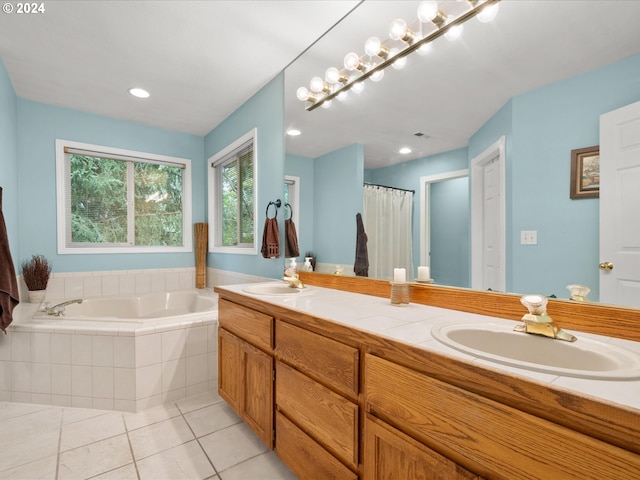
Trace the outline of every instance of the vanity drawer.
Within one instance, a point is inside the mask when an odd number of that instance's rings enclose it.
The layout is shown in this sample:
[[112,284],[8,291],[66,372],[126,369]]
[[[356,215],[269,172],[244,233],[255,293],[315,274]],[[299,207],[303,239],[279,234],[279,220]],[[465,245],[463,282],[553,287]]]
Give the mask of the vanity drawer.
[[273,317],[246,307],[241,306],[224,299],[220,299],[218,305],[218,318],[219,326],[233,333],[253,345],[264,350],[271,351],[273,347],[272,337]]
[[640,456],[607,443],[497,402],[372,355],[366,354],[365,359],[364,384],[365,410],[415,437],[461,465],[488,478],[510,480],[541,480],[566,478],[585,480],[610,478],[631,480],[637,479],[640,468]]
[[352,399],[357,399],[359,388],[358,382],[359,358],[359,351],[352,347],[285,322],[276,320],[275,350],[277,358],[305,373],[311,377]]
[[300,479],[310,479],[314,478],[342,480],[357,480],[358,476],[337,460],[303,431],[280,413],[276,411],[276,430],[277,434],[275,448],[276,453],[291,469]]
[[339,395],[294,369],[278,361],[276,365],[276,409],[286,416],[311,437],[347,465],[356,469],[358,464],[358,426],[359,422],[358,405]]

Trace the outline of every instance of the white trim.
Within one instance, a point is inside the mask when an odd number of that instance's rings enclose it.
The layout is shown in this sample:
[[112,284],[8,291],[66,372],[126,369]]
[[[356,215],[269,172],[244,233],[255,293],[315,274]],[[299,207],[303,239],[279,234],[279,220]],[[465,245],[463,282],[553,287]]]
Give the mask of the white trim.
[[[193,251],[192,216],[192,201],[191,160],[182,158],[148,153],[90,144],[60,139],[56,139],[55,143],[56,161],[57,248],[58,254],[108,254],[117,253],[121,254],[128,253],[180,253]],[[75,149],[90,150],[94,152],[103,152],[107,154],[156,160],[160,163],[167,164],[167,163],[184,165],[183,182],[183,246],[140,246],[130,245],[103,247],[67,247],[66,242],[66,230],[67,224],[65,198],[65,192],[68,187],[65,169],[65,147],[70,147]]]
[[[208,248],[209,252],[218,253],[253,255],[257,255],[258,251],[258,211],[257,207],[258,201],[258,141],[257,128],[254,128],[209,158],[207,162],[208,196],[208,219],[209,223]],[[217,192],[217,185],[214,165],[220,160],[233,151],[241,146],[250,140],[253,140],[253,167],[254,189],[254,226],[253,224],[254,238],[253,247],[243,248],[244,247],[216,246],[217,232],[219,228],[218,224],[218,220],[221,216],[216,200]]]
[[481,173],[485,165],[497,156],[500,170],[499,188],[500,192],[499,213],[500,233],[499,233],[501,272],[498,289],[500,291],[506,291],[506,175],[505,136],[501,136],[497,141],[471,160],[471,285],[472,289],[484,289],[483,283],[482,260],[483,243],[482,238],[483,200],[483,179]]
[[430,260],[429,256],[430,246],[430,211],[428,203],[430,196],[430,187],[432,183],[447,180],[466,177],[469,176],[469,169],[463,169],[461,170],[453,171],[427,176],[420,177],[420,265],[425,266],[430,266]]
[[294,186],[293,193],[293,203],[296,207],[293,213],[293,220],[296,226],[296,230],[300,229],[299,219],[300,201],[300,177],[296,176],[285,175],[285,182],[288,180],[292,182]]

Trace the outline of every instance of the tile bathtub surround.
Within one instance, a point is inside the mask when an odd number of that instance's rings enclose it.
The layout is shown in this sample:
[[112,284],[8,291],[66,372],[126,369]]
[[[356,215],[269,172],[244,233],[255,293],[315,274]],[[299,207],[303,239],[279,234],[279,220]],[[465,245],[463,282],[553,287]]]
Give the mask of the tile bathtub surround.
[[0,419],[3,434],[0,440],[0,479],[42,479],[61,480],[81,478],[132,480],[192,479],[225,480],[256,478],[263,480],[296,480],[295,476],[251,431],[214,392],[189,397],[176,402],[135,413],[108,412],[100,410],[15,403],[0,403]]
[[206,320],[196,320],[189,324],[177,323],[138,328],[134,331],[120,330],[107,331],[70,329],[63,327],[21,324],[11,325],[9,334],[0,336],[0,401],[10,401],[134,412],[181,398],[217,389],[217,319]]

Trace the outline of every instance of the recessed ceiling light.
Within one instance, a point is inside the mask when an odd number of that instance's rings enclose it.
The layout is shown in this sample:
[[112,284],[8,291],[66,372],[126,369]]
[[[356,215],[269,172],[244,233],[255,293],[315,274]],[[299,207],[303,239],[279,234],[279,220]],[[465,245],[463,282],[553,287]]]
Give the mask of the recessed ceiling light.
[[400,154],[408,154],[412,152],[411,148],[407,147],[402,147],[399,151]]
[[150,96],[149,92],[141,88],[131,88],[127,91],[132,95],[139,98],[147,98]]
[[290,136],[297,136],[301,134],[301,131],[297,129],[293,128],[289,129],[288,129],[286,133]]

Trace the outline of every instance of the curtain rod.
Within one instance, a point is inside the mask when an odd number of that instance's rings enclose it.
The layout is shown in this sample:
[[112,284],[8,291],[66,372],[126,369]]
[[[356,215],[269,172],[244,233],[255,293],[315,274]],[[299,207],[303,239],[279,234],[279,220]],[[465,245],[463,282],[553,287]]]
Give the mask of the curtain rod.
[[415,194],[415,190],[406,189],[395,187],[378,184],[369,183],[365,182],[364,185],[366,186],[370,186],[386,188],[391,189],[408,192]]

